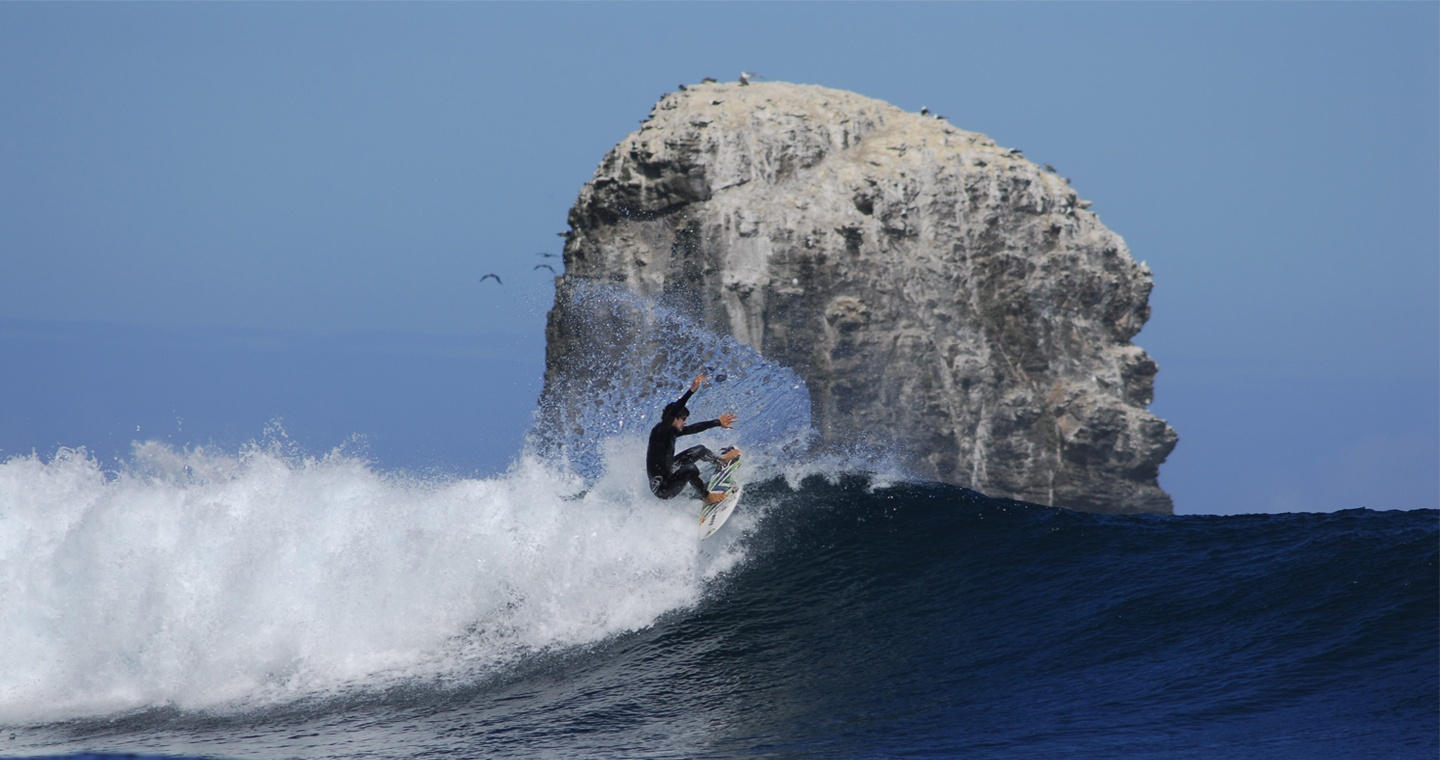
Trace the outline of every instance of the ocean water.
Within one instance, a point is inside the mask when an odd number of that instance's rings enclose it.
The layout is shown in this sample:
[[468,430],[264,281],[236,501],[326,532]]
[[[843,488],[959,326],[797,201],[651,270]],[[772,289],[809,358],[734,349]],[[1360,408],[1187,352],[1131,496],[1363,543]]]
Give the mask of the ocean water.
[[[809,447],[804,383],[735,342],[703,333],[672,312],[641,310],[625,341],[677,334],[691,350],[636,373],[606,349],[585,367],[583,424],[554,426],[548,414],[504,471],[485,476],[393,466],[348,446],[316,453],[277,433],[239,446],[146,439],[122,458],[67,448],[0,458],[0,755],[13,758],[100,755],[236,758],[775,757],[1428,758],[1440,752],[1440,513],[1433,509],[1241,516],[1100,516],[1013,502],[906,477],[903,458],[880,451],[827,452]],[[653,499],[643,477],[644,434],[659,403],[683,389],[698,365],[712,378],[691,404],[697,418],[735,410],[743,424],[699,437],[712,448],[735,440],[745,448],[746,495],[730,522],[712,540],[698,542],[698,501]],[[595,306],[611,320],[632,306],[600,296]]]
[[692,502],[657,502],[628,471],[642,456],[638,440],[611,452],[619,467],[590,484],[531,460],[494,479],[410,480],[343,456],[296,459],[263,447],[227,456],[154,447],[126,474],[107,473],[84,455],[13,459],[0,466],[0,746],[8,757],[91,752],[246,758],[475,757],[900,757],[1433,758],[1439,749],[1437,514],[1434,510],[1225,517],[1098,516],[993,499],[960,488],[853,474],[829,478],[801,470],[757,472],[738,513],[715,538],[700,544]]

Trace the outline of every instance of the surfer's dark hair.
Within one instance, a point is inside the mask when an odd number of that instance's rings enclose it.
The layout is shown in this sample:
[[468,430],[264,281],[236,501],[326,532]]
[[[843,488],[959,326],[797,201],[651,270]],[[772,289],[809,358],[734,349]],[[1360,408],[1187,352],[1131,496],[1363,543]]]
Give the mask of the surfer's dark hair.
[[677,402],[671,402],[666,405],[662,412],[662,420],[669,421],[678,418],[688,418],[690,414],[687,407]]

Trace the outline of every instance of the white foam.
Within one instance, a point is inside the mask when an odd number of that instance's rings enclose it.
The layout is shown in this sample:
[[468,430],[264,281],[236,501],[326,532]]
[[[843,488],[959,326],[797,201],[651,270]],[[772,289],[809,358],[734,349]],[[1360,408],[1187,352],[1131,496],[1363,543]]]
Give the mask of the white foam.
[[583,496],[581,479],[526,457],[501,478],[422,480],[378,471],[363,460],[336,452],[320,458],[287,455],[273,446],[253,446],[236,454],[144,444],[123,473],[107,473],[82,450],[15,458],[0,467],[0,723],[22,723],[166,705],[226,709],[420,678],[456,678],[501,668],[532,652],[581,645],[651,625],[664,613],[695,604],[709,579],[743,559],[743,544],[735,537],[699,544],[692,500],[655,501],[643,476],[643,441],[623,437],[606,443],[607,471]]

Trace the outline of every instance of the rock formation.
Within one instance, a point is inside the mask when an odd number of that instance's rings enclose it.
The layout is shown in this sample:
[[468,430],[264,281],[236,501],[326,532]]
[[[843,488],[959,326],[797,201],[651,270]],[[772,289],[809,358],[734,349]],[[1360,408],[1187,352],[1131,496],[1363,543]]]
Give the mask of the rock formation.
[[578,326],[567,322],[567,291],[579,281],[607,281],[655,298],[798,372],[809,385],[815,424],[825,442],[885,441],[906,451],[916,474],[1000,496],[1091,511],[1170,513],[1172,500],[1158,485],[1158,468],[1177,442],[1175,431],[1148,411],[1157,366],[1132,340],[1149,316],[1150,273],[1063,179],[980,134],[849,92],[780,82],[702,83],[662,97],[642,127],[610,150],[570,211],[564,273],[547,329],[547,388],[566,367]]

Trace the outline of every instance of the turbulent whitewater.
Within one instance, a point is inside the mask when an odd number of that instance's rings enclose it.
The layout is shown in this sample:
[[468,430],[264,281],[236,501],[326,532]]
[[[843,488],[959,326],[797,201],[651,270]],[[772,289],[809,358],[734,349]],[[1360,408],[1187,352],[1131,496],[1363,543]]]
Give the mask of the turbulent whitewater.
[[525,653],[589,643],[649,625],[661,614],[699,599],[706,577],[727,567],[724,557],[701,557],[693,543],[694,522],[673,506],[639,498],[643,491],[603,482],[582,499],[572,498],[581,484],[532,461],[521,462],[501,479],[430,482],[385,474],[341,453],[314,460],[260,447],[233,456],[153,446],[137,451],[132,469],[109,475],[81,452],[63,452],[51,460],[16,458],[0,466],[0,569],[6,613],[0,623],[0,721],[8,723],[111,713],[157,706],[231,710],[418,680],[442,683],[495,671]]

